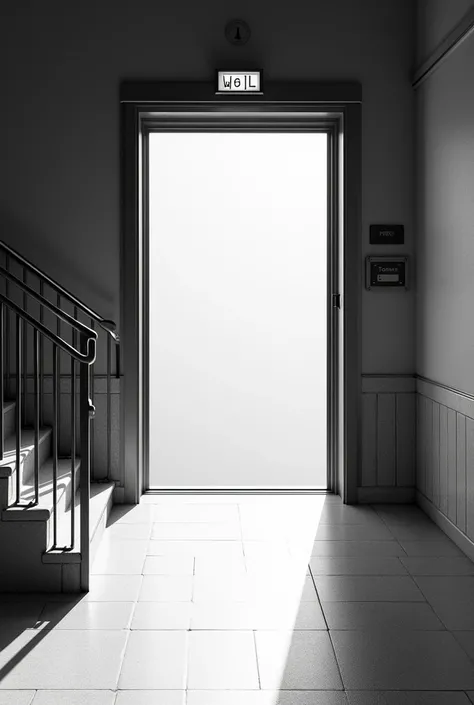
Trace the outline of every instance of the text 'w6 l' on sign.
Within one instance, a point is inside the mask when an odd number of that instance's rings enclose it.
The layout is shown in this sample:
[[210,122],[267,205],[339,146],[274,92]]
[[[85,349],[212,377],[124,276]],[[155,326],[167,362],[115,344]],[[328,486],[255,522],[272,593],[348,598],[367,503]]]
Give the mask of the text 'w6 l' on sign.
[[242,71],[231,71],[217,70],[217,93],[262,93],[263,89],[262,70]]

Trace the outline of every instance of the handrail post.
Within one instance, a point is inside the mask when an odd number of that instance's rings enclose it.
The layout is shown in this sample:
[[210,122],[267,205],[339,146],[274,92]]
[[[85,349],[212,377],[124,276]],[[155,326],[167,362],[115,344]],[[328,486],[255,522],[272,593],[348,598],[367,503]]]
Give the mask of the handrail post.
[[[81,362],[80,367],[80,441],[81,453],[80,476],[80,549],[81,553],[80,574],[81,590],[85,592],[89,591],[90,553],[89,518],[90,488],[90,461],[91,457],[90,440],[90,421],[92,410],[92,404],[90,398],[90,376],[89,365]],[[82,333],[80,345],[81,352],[87,353],[87,338]]]
[[4,381],[4,350],[5,346],[4,313],[4,304],[0,302],[0,402],[1,406],[0,421],[0,461],[3,461],[4,455]]

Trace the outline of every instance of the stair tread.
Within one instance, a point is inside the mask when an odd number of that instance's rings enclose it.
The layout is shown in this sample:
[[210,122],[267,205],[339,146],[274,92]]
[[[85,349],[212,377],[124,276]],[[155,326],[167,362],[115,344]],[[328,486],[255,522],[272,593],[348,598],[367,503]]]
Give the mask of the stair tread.
[[[11,434],[5,438],[4,447],[4,458],[0,462],[0,477],[9,477],[16,470],[16,434]],[[34,429],[24,428],[21,433],[21,464],[23,464],[30,453],[34,451],[35,437],[35,433]],[[52,433],[51,427],[41,427],[39,431],[39,443],[42,443],[50,437]]]
[[[53,467],[53,459],[49,458],[40,468],[40,505],[52,503],[53,479],[54,472]],[[58,468],[57,472],[58,478],[58,497],[63,494],[66,490],[67,485],[71,482],[71,458],[60,458],[58,461]],[[22,501],[31,501],[34,497],[34,478],[30,477],[24,484],[22,492]],[[77,473],[80,467],[80,457],[75,460],[75,468]]]
[[[34,500],[35,493],[34,488],[34,477],[29,478],[23,485],[21,496],[21,506],[12,506],[4,510],[7,515],[20,512],[37,513],[41,510],[46,510],[50,513],[54,505],[53,496],[53,460],[50,458],[40,467],[39,504],[34,506],[24,506],[29,502]],[[71,458],[60,458],[58,461],[58,476],[57,501],[59,502],[66,492],[71,482]],[[78,458],[75,463],[76,473],[80,467],[80,459]]]

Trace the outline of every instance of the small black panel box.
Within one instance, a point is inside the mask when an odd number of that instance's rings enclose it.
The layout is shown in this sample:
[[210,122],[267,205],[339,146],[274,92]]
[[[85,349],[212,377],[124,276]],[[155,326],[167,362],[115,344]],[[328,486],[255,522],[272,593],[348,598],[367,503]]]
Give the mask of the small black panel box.
[[395,225],[370,225],[370,244],[379,245],[399,245],[404,244],[404,226],[399,224]]
[[407,288],[407,271],[408,259],[406,256],[402,257],[393,257],[389,258],[369,256],[366,260],[366,288],[369,289],[378,287],[381,288],[393,287],[398,288]]

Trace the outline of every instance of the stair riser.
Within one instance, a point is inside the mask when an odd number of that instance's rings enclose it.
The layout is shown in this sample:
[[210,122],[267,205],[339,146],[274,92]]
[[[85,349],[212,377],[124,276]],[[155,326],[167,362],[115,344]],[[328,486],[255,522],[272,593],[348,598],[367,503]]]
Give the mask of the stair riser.
[[[0,478],[0,511],[12,505],[16,500],[16,468],[9,478]],[[33,476],[35,463],[35,451],[33,450],[21,465],[21,473],[22,483],[28,480]],[[39,455],[40,467],[50,455],[51,451],[51,435],[49,434],[40,440],[39,449]]]
[[[35,450],[29,453],[24,461],[21,465],[21,474],[22,484],[30,480],[34,474],[35,460]],[[2,509],[16,501],[16,469],[8,481],[7,505],[2,504],[2,499],[4,499],[0,490],[0,509]],[[39,463],[40,467],[50,456],[51,452],[51,433],[41,439],[39,445]]]
[[15,433],[15,405],[7,409],[4,413],[4,436],[5,438]]
[[[52,446],[52,434],[48,434],[47,436],[40,438],[39,449],[39,467],[41,468],[42,464],[51,456]],[[33,450],[28,456],[22,466],[22,481],[25,482],[29,481],[34,475],[35,459],[35,451]]]
[[24,522],[6,522],[0,521],[0,541],[2,548],[2,569],[0,573],[0,592],[14,591],[23,592],[59,592],[61,588],[61,574],[57,566],[46,566],[42,564],[41,558],[46,542],[45,522],[28,521]]

